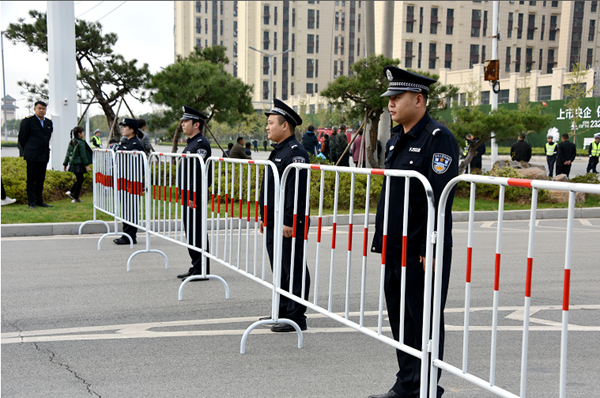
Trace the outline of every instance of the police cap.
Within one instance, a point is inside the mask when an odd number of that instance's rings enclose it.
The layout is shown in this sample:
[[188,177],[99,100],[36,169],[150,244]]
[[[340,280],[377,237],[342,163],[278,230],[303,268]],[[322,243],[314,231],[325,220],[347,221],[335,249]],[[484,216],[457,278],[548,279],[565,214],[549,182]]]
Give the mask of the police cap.
[[594,133],[594,138],[597,139],[595,138],[600,138],[600,133],[596,133],[595,135]]
[[184,113],[183,114],[183,115],[180,119],[181,121],[188,120],[206,121],[209,118],[201,112],[200,112],[196,110],[191,107],[185,105],[182,108]]
[[125,118],[124,118],[122,122],[118,124],[121,126],[127,126],[135,130],[137,130],[139,126],[138,123],[137,119]]
[[380,96],[383,97],[398,95],[408,91],[412,92],[429,94],[429,86],[437,81],[437,80],[401,69],[394,66],[388,66],[383,69],[384,76],[388,79],[389,83],[387,91]]
[[268,116],[273,114],[280,115],[284,117],[286,121],[292,125],[297,126],[301,125],[303,122],[299,115],[291,108],[282,101],[274,98],[273,103],[273,108],[269,112],[265,112],[265,115]]

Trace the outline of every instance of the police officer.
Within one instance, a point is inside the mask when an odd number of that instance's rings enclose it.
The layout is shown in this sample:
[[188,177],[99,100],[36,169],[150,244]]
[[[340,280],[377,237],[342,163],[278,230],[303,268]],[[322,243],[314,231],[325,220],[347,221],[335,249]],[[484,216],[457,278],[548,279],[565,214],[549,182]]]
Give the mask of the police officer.
[[547,134],[547,142],[545,145],[545,150],[547,158],[548,172],[549,177],[553,177],[554,171],[554,167],[556,162],[557,154],[557,143],[553,142],[553,138],[554,138],[552,134]]
[[49,162],[50,150],[49,144],[53,130],[53,125],[51,120],[45,117],[47,106],[43,101],[37,101],[34,105],[34,115],[28,117],[22,120],[19,131],[18,142],[27,165],[27,195],[30,209],[34,209],[38,206],[43,207],[54,207],[43,202],[43,189],[46,173],[47,162]]
[[[116,151],[143,151],[143,146],[140,140],[141,134],[138,130],[138,123],[136,119],[125,118],[119,125],[122,127],[122,132],[123,138],[120,144],[113,149]],[[134,244],[137,244],[137,227],[130,225],[123,221],[123,232],[127,234],[131,237]],[[131,218],[132,223],[137,223],[137,218],[138,208],[135,199],[133,202],[133,207],[130,214],[126,213],[124,218]],[[122,160],[120,165],[120,177],[123,178],[127,175],[126,167],[130,164],[126,161]],[[118,245],[122,245],[129,244],[129,240],[124,235],[119,238],[112,241]],[[133,217],[128,217],[130,215]]]
[[[430,87],[436,80],[391,66],[384,67],[384,75],[389,79],[389,87],[382,97],[389,97],[388,107],[393,121],[399,124],[391,130],[392,135],[386,146],[385,169],[416,170],[426,177],[432,186],[436,211],[442,191],[449,181],[458,175],[459,150],[457,141],[449,130],[432,119],[425,108]],[[384,287],[388,313],[394,339],[399,340],[401,272],[402,266],[402,252],[406,251],[406,297],[404,335],[404,343],[421,351],[423,315],[423,295],[425,279],[427,196],[422,184],[415,178],[410,179],[410,185],[407,246],[403,248],[402,237],[402,227],[405,195],[404,178],[395,177],[390,182],[388,228]],[[371,398],[418,397],[420,393],[420,360],[397,349],[398,369],[396,384],[386,393],[381,395],[372,395]],[[449,281],[452,249],[452,218],[450,213],[454,195],[453,189],[446,206],[446,217],[443,266],[442,274],[441,327],[439,356],[443,359],[443,314]],[[382,253],[384,213],[386,182],[384,183],[377,209],[376,223],[372,252]],[[444,389],[438,386],[438,398]],[[433,266],[436,272],[434,257]]]
[[[202,209],[199,205],[202,201],[202,174],[198,160],[195,166],[190,160],[183,159],[179,170],[180,179],[179,184],[183,197],[183,218],[187,238],[190,245],[201,248],[202,214]],[[211,155],[211,148],[208,141],[201,132],[208,117],[202,113],[188,106],[183,106],[183,115],[180,119],[183,133],[188,137],[186,146],[182,153],[191,154],[199,154],[205,162]],[[177,278],[184,280],[189,277],[202,274],[202,254],[188,247],[188,252],[191,259],[192,267],[185,273],[177,275]],[[210,274],[210,263],[207,257],[206,264],[206,273]],[[205,280],[209,278],[194,278],[189,281],[199,281]],[[197,205],[194,207],[194,196],[192,192],[196,192],[195,200]],[[207,169],[205,174],[210,175]],[[211,181],[209,177],[208,187]],[[207,240],[207,251],[208,249],[208,238]]]
[[91,138],[91,142],[93,150],[94,149],[98,149],[102,148],[101,140],[100,137],[100,133],[101,133],[99,129],[94,130],[94,134]]
[[[280,100],[274,99],[272,109],[264,114],[268,116],[267,129],[268,138],[276,144],[268,159],[276,165],[280,180],[286,167],[293,163],[309,163],[309,157],[307,151],[296,139],[294,134],[296,126],[302,125],[302,119],[293,110]],[[288,292],[291,274],[291,264],[293,217],[296,172],[291,172],[288,176],[285,188],[285,207],[283,217],[283,223],[281,288]],[[306,181],[307,175],[306,170],[299,171],[296,236],[292,293],[296,296],[301,297],[303,267],[304,237],[305,229]],[[268,183],[268,193],[264,190],[265,176],[263,174],[260,196],[260,204],[264,203],[264,195],[267,194],[267,214],[264,214],[264,207],[260,206],[261,212],[260,230],[266,227],[267,252],[273,269],[274,234],[274,207],[279,204],[274,203],[274,177],[271,169],[266,167],[265,172]],[[307,326],[305,313],[306,307],[281,295],[279,306],[279,317],[295,321],[302,330],[306,330]],[[292,326],[281,323],[277,323],[270,328],[274,332],[290,332],[295,330]],[[310,276],[307,268],[306,274],[304,299],[307,299],[310,286]]]
[[591,173],[589,172],[597,173],[596,167],[599,161],[600,153],[600,133],[596,133],[594,136],[594,141],[590,144],[588,148],[589,156],[589,161],[586,169],[586,173]]

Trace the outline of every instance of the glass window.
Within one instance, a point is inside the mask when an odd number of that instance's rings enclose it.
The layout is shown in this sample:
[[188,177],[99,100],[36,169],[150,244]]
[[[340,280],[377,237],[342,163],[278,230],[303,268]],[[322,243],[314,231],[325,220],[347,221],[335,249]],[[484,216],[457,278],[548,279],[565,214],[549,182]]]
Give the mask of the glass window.
[[546,101],[551,100],[552,88],[551,86],[539,86],[538,88],[537,97],[537,101]]
[[509,90],[507,89],[503,90],[501,90],[499,91],[498,102],[499,104],[508,103],[509,101]]
[[482,92],[481,93],[481,104],[484,105],[489,105],[490,103],[490,91],[484,91]]
[[264,7],[263,22],[265,25],[269,25],[270,15],[270,13],[269,6],[265,5]]
[[313,9],[308,9],[307,28],[310,29],[314,29],[315,27],[315,10]]
[[307,59],[306,67],[307,71],[306,76],[308,78],[313,78],[314,76],[314,59]]

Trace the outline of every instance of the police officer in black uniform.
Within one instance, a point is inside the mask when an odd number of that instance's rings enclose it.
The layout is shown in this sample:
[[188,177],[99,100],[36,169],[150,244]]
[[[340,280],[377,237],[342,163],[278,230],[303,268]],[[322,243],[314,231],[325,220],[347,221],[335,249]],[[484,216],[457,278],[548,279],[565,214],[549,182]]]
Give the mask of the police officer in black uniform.
[[21,121],[18,138],[18,143],[27,164],[27,195],[30,209],[34,209],[38,206],[43,207],[54,207],[43,202],[43,189],[46,173],[47,163],[49,162],[50,150],[49,144],[53,130],[53,125],[51,120],[45,117],[47,107],[45,102],[37,101],[34,106],[34,115],[27,117]]
[[[429,87],[436,80],[388,65],[383,71],[389,82],[389,88],[381,97],[389,97],[388,107],[393,121],[399,124],[392,129],[392,138],[387,142],[385,164],[385,169],[411,170],[419,172],[429,180],[433,190],[436,209],[443,189],[451,179],[458,175],[459,150],[457,141],[449,130],[432,119],[426,109]],[[390,182],[385,279],[384,287],[388,313],[394,339],[399,340],[401,272],[402,268],[402,251],[406,251],[407,262],[406,271],[406,293],[404,343],[421,351],[423,312],[423,295],[425,279],[425,266],[427,206],[427,195],[421,183],[413,177],[410,182],[407,247],[403,247],[402,239],[405,191],[403,178],[394,177]],[[372,395],[371,398],[420,397],[420,360],[397,349],[399,369],[396,382],[389,392],[381,395]],[[440,358],[443,358],[443,311],[446,299],[450,273],[452,237],[451,233],[452,221],[450,213],[454,195],[453,190],[446,206],[446,217],[443,268],[443,274]],[[372,251],[382,253],[382,244],[386,183],[384,183],[377,209],[375,232]],[[438,398],[444,390],[438,386]]]
[[[189,244],[201,248],[202,210],[199,205],[202,201],[202,175],[199,161],[194,168],[192,161],[183,159],[179,172],[180,180],[180,187],[183,197],[183,219]],[[182,152],[188,154],[199,154],[205,162],[211,155],[211,148],[207,139],[202,135],[201,131],[208,118],[203,114],[188,106],[183,106],[184,115],[180,118],[183,132],[188,137],[187,146]],[[186,273],[177,275],[177,277],[184,280],[190,276],[202,274],[202,253],[189,248],[188,249],[192,265]],[[210,261],[206,259],[206,273],[210,274]],[[195,180],[196,204],[196,209],[194,213],[194,182]],[[199,281],[205,280],[209,278],[195,278],[190,281]],[[207,177],[210,185],[210,172],[206,170]],[[207,240],[207,251],[208,249],[208,238]]]
[[[141,138],[141,134],[138,130],[138,121],[135,119],[126,118],[118,125],[122,126],[122,134],[124,139],[113,149],[116,151],[143,151],[144,149],[143,145],[140,140]],[[134,244],[137,244],[137,227],[128,224],[123,221],[123,232],[127,234],[131,237]],[[127,176],[127,170],[128,162],[123,161],[120,165],[120,177],[123,178]],[[129,240],[124,235],[119,238],[112,241],[118,245],[122,245],[129,244]],[[134,206],[131,215],[133,216],[131,221],[137,224],[137,217],[138,209],[136,205],[137,201],[133,201]],[[126,213],[124,217],[128,217]]]
[[[275,143],[269,158],[277,168],[280,180],[286,167],[292,163],[309,163],[309,156],[303,145],[296,140],[294,133],[296,126],[302,125],[302,119],[293,110],[280,100],[274,99],[272,109],[264,114],[268,117],[267,132],[268,138]],[[291,264],[293,217],[296,172],[292,171],[288,176],[285,188],[285,207],[283,217],[282,261],[282,271],[280,277],[281,288],[288,292],[291,274]],[[306,182],[307,174],[306,170],[299,171],[296,236],[292,293],[296,296],[302,297],[303,254],[305,230]],[[273,173],[270,167],[265,167],[266,178],[268,178],[267,205],[267,214],[264,214],[264,207],[260,206],[261,216],[260,231],[266,226],[267,249],[271,264],[273,269],[274,227],[274,207],[279,204],[274,203],[275,186]],[[306,330],[307,326],[305,313],[306,307],[280,295],[279,310],[279,317],[292,320],[297,323],[301,330]],[[270,328],[274,332],[290,332],[295,330],[292,326],[282,323],[277,323]],[[306,274],[304,299],[307,299],[310,286],[310,276],[307,268]],[[260,204],[264,203],[265,188],[264,190],[265,176],[263,174],[260,196]]]

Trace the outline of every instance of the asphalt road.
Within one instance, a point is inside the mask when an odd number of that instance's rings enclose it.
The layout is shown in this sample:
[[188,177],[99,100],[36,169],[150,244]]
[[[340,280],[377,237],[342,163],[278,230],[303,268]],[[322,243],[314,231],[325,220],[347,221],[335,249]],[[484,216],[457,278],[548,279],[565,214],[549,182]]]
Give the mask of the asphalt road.
[[[270,312],[271,290],[213,261],[212,272],[226,279],[232,296],[226,301],[223,285],[217,281],[190,283],[184,289],[183,301],[177,301],[178,281],[175,276],[189,267],[188,250],[162,239],[152,238],[152,248],[161,250],[169,257],[169,270],[159,254],[140,254],[133,259],[131,272],[126,272],[126,262],[132,250],[104,239],[101,252],[96,249],[99,235],[2,238],[2,358],[2,397],[363,397],[390,389],[396,370],[395,353],[389,346],[311,311],[302,349],[298,349],[296,334],[276,334],[261,326],[250,335],[244,356],[239,353],[242,332],[258,318]],[[566,220],[542,220],[536,227],[527,383],[527,397],[558,396],[561,312]],[[597,397],[600,367],[600,273],[598,268],[600,219],[575,220],[574,230],[569,320],[567,397]],[[519,395],[522,327],[528,223],[524,221],[505,221],[500,282],[496,384]],[[496,222],[476,223],[472,278],[469,347],[469,371],[482,378],[489,378]],[[462,360],[466,242],[467,223],[456,223],[452,279],[446,311],[446,361],[460,368]],[[333,291],[333,311],[343,312],[347,253],[347,227],[339,227],[337,233]],[[353,243],[350,311],[358,310],[363,230],[355,231]],[[494,396],[446,372],[441,380],[448,397],[465,398]],[[321,246],[318,295],[320,303],[326,303],[332,228],[324,228]],[[368,254],[366,310],[377,312],[380,255]],[[315,259],[316,228],[310,229],[308,259]],[[315,261],[309,260],[313,281],[311,300],[315,293]],[[368,326],[376,326],[377,317],[370,312],[365,321]],[[145,238],[139,237],[135,250],[144,249]],[[239,262],[245,264],[245,236]],[[220,235],[219,252],[223,253],[224,235]]]

